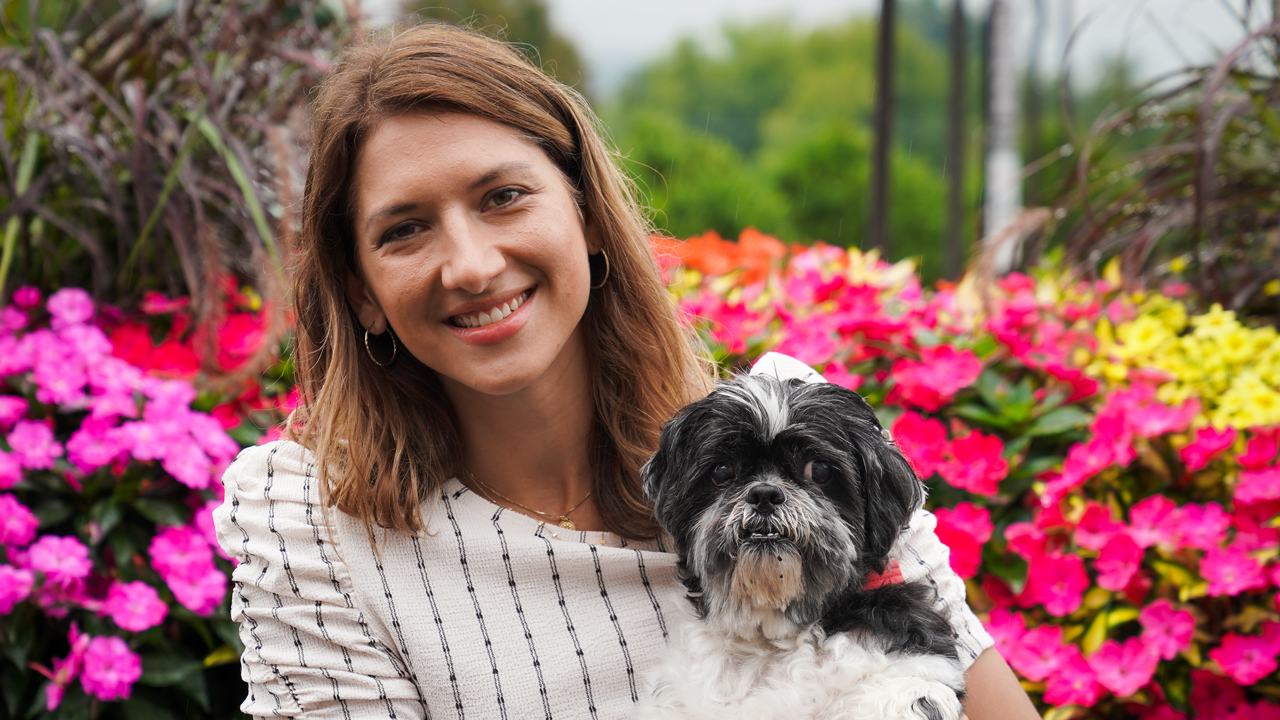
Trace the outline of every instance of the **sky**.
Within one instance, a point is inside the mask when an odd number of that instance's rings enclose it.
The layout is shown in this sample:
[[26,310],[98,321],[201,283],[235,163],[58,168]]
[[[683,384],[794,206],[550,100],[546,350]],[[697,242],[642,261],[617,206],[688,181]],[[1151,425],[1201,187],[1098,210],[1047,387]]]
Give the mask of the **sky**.
[[[879,0],[604,0],[548,0],[553,25],[574,41],[587,65],[593,95],[607,98],[631,73],[672,48],[681,37],[696,37],[715,47],[724,23],[750,23],[784,19],[797,28],[813,27],[855,15],[874,15],[880,6]],[[1264,0],[1100,0],[1041,0],[1046,10],[1045,42],[1040,45],[1041,68],[1059,68],[1069,28],[1078,28],[1070,63],[1072,77],[1088,83],[1107,59],[1123,53],[1134,62],[1142,81],[1192,63],[1205,63],[1245,38],[1240,19],[1247,5],[1254,5],[1255,28],[1264,18]],[[1015,8],[1024,61],[1029,56],[1036,0],[1014,0]],[[963,0],[972,18],[985,13],[990,0]],[[938,0],[949,9],[953,0]]]

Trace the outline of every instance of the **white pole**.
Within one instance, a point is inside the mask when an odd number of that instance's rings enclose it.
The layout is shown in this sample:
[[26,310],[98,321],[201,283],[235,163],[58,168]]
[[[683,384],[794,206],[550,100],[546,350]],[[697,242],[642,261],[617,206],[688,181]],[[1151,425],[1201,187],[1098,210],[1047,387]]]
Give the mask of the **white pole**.
[[[993,0],[991,7],[990,52],[990,117],[988,151],[986,162],[986,194],[984,216],[984,237],[991,239],[1022,213],[1021,177],[1021,160],[1019,146],[1019,100],[1015,50],[1014,17],[1016,3],[1006,0]],[[1014,267],[1017,249],[1014,243],[1004,242],[995,256],[995,271],[1003,275]]]

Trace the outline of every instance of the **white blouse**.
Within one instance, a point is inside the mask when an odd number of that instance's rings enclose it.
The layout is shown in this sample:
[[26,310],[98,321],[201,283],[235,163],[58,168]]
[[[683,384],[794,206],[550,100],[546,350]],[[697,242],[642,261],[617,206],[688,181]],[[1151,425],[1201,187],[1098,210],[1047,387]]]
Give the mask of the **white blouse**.
[[[243,639],[242,674],[250,691],[240,709],[256,717],[355,718],[625,718],[641,691],[641,675],[658,660],[671,624],[690,614],[675,572],[676,557],[662,541],[636,544],[609,533],[568,531],[492,504],[453,479],[446,483],[433,507],[423,506],[429,534],[418,537],[376,529],[376,548],[360,521],[321,505],[311,453],[293,442],[277,442],[244,450],[224,475],[225,503],[214,514],[220,545],[240,563],[234,572],[231,612]],[[924,580],[934,587],[937,606],[951,616],[958,650],[966,667],[993,642],[966,604],[964,582],[948,567],[948,549],[937,540],[934,516],[921,510],[893,550],[907,581]]]

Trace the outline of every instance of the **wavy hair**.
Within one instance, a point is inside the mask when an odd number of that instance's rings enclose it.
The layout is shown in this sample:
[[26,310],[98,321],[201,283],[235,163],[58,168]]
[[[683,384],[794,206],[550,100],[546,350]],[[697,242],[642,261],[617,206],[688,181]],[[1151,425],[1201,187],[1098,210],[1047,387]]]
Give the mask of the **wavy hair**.
[[346,272],[360,274],[354,242],[352,180],[362,146],[381,120],[401,114],[444,110],[466,113],[501,123],[534,140],[567,177],[609,257],[610,273],[602,288],[593,289],[582,321],[591,367],[595,417],[591,459],[598,508],[608,529],[627,538],[653,537],[658,530],[641,488],[640,468],[657,447],[661,425],[681,407],[708,392],[714,373],[700,355],[698,339],[680,322],[648,244],[649,228],[635,201],[633,188],[596,128],[596,118],[580,95],[545,75],[511,47],[471,31],[442,24],[427,24],[365,38],[344,51],[322,84],[313,107],[312,147],[305,186],[292,289],[296,321],[296,365],[301,402],[289,424],[289,436],[315,453],[325,504],[375,526],[417,534],[425,529],[420,510],[445,480],[461,471],[462,448],[455,415],[435,373],[407,353],[383,368],[366,354],[361,326],[345,296]]

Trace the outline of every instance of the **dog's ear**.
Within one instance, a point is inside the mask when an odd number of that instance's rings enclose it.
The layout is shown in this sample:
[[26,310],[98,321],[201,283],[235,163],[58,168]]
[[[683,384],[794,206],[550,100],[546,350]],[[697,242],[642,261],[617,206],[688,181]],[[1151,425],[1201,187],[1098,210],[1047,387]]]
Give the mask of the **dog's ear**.
[[664,425],[660,436],[658,449],[641,468],[642,489],[654,506],[655,514],[659,511],[664,489],[668,487],[671,473],[677,471],[676,449],[680,446],[681,438],[685,430],[687,411],[681,411]]

